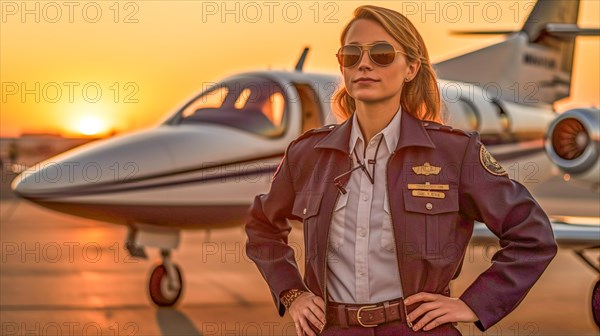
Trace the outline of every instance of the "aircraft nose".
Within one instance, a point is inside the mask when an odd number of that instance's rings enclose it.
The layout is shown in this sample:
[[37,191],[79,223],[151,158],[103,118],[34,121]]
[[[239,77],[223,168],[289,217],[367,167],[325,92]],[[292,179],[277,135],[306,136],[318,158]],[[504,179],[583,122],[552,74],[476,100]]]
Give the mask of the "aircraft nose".
[[26,182],[24,172],[22,172],[15,177],[11,183],[11,188],[14,193],[18,196],[25,198],[32,192],[35,193],[35,184],[30,180]]
[[116,139],[109,139],[84,145],[53,157],[29,167],[14,179],[11,185],[12,190],[19,196],[31,200],[42,199],[46,200],[74,196],[88,195],[113,189],[139,178],[153,175],[172,168],[173,164],[169,151],[163,146],[160,138],[147,133],[140,133],[130,136],[126,136]]
[[[16,195],[25,198],[59,193],[81,182],[75,178],[76,164],[71,162],[51,161],[47,161],[39,163],[27,168],[14,178],[11,184],[11,188]],[[83,170],[81,171],[88,173],[87,179],[91,181],[97,178],[94,171],[99,167],[92,167],[89,171]]]
[[42,196],[44,197],[65,196],[77,189],[87,186],[106,182],[108,176],[102,176],[109,174],[110,166],[101,160],[91,162],[74,158],[74,160],[48,160],[29,167],[20,173],[12,182],[11,187],[14,193],[21,197],[26,198]]

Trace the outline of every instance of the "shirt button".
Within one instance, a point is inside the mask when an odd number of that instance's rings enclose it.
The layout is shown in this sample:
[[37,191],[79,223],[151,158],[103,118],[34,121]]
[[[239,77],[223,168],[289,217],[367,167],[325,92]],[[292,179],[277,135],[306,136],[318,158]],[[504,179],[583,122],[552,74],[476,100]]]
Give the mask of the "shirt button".
[[363,200],[366,201],[367,201],[369,197],[367,195],[363,195]]
[[303,214],[306,214],[307,212],[307,208],[304,208],[303,210]]
[[432,203],[427,202],[425,206],[427,210],[431,210],[433,207]]
[[366,236],[366,232],[363,230],[359,230],[359,234],[361,237],[365,237]]

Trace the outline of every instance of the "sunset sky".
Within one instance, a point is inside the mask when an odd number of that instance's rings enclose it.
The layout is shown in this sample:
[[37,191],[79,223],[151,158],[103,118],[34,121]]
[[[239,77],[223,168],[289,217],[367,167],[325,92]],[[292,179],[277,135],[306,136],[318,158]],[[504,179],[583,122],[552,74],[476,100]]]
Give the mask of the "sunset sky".
[[[311,46],[304,71],[339,71],[334,55],[339,47],[339,34],[355,8],[365,2],[353,1],[294,1],[241,2],[233,1],[106,1],[74,2],[1,1],[0,36],[0,77],[2,84],[0,127],[0,137],[11,137],[26,133],[58,133],[68,136],[83,136],[87,134],[105,134],[111,130],[122,132],[156,125],[172,113],[181,104],[210,83],[240,71],[263,69],[292,69],[303,47]],[[464,1],[453,2],[463,13],[455,20],[456,13],[442,1],[381,1],[372,3],[395,9],[406,14],[417,27],[427,43],[432,61],[438,61],[499,41],[499,36],[475,37],[450,36],[449,30],[518,30],[532,7],[533,1],[497,1],[501,14],[493,20],[482,9],[487,2],[481,1],[471,16]],[[556,105],[558,111],[580,106],[600,106],[600,37],[580,37],[577,41],[571,98]],[[579,25],[586,27],[598,27],[600,23],[600,0],[583,0],[580,6]],[[422,17],[422,11],[410,14],[414,7],[439,13]]]

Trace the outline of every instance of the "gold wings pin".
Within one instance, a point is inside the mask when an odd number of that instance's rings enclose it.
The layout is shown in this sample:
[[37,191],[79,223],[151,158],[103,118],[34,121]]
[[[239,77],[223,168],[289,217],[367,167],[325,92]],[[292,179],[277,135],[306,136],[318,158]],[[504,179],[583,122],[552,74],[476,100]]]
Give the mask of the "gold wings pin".
[[437,175],[441,171],[441,167],[432,166],[427,162],[426,162],[421,166],[416,166],[412,167],[413,172],[418,175],[427,175],[425,176],[432,175]]

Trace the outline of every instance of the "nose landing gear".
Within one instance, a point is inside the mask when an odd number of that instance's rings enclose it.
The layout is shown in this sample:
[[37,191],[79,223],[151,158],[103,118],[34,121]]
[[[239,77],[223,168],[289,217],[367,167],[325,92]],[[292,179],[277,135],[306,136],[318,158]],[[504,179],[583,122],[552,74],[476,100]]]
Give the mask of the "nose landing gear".
[[183,287],[183,282],[180,269],[177,265],[173,263],[170,257],[170,250],[161,250],[161,252],[163,263],[156,266],[150,275],[149,288],[149,295],[153,302],[158,306],[162,307],[175,305],[181,295]]
[[139,258],[147,259],[147,255],[145,251],[145,247],[156,247],[160,249],[161,253],[162,263],[156,266],[151,272],[148,287],[149,295],[151,299],[157,306],[162,307],[173,306],[179,299],[182,293],[183,285],[183,278],[179,267],[171,260],[171,250],[178,247],[180,234],[179,230],[153,226],[137,223],[131,225],[125,245],[131,256]]

